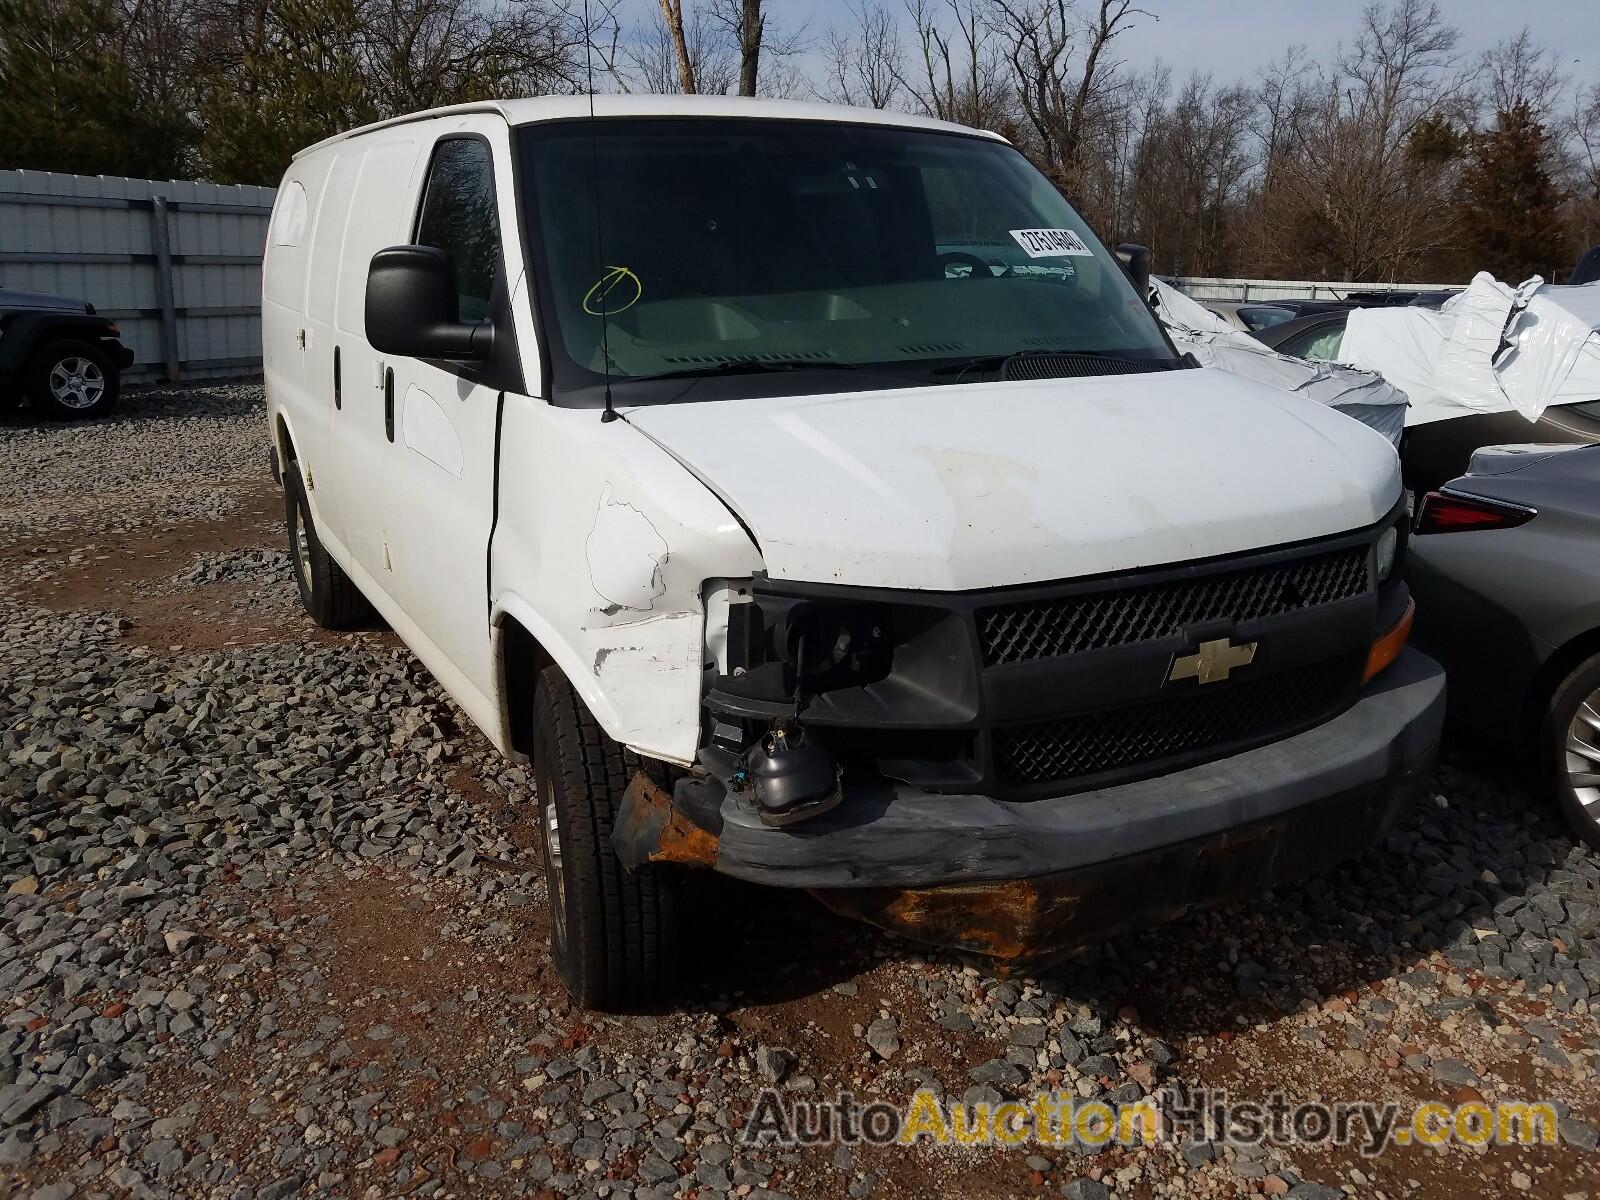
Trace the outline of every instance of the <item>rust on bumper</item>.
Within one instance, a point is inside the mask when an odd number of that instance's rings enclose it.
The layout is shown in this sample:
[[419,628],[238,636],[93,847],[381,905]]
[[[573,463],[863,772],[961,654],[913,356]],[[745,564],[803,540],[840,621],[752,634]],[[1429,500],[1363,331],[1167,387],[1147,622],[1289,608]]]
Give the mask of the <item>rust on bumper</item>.
[[[1242,902],[1355,855],[1377,840],[1432,777],[1432,745],[1423,757],[1404,770],[1272,816],[1100,862],[1017,877],[908,886],[880,885],[807,888],[829,909],[909,939],[987,957],[1001,971],[1044,964],[1096,943],[1203,908]],[[738,846],[693,822],[648,774],[639,772],[626,788],[614,828],[613,843],[625,867],[659,863],[706,867],[737,875],[729,858]],[[861,876],[869,877],[875,861],[865,852],[857,862]],[[795,836],[778,830],[761,830],[761,838]]]
[[812,893],[831,909],[910,939],[987,956],[1003,968],[1044,963],[1121,934],[1174,919],[1194,910],[1241,902],[1358,853],[1380,837],[1431,771],[1431,759],[1422,768],[1358,793],[1331,797],[1300,810],[1094,865],[1009,880],[902,888],[827,889]]
[[1075,948],[1062,938],[1078,911],[1081,896],[1063,883],[1048,878],[1041,880],[1018,879],[991,883],[958,884],[918,889],[874,888],[812,891],[812,895],[835,912],[914,940],[981,955],[1002,964],[1029,961]]
[[637,771],[624,792],[612,835],[613,845],[625,867],[631,870],[647,863],[665,863],[703,867],[715,866],[718,852],[718,837],[694,824],[673,805],[670,795],[644,771]]

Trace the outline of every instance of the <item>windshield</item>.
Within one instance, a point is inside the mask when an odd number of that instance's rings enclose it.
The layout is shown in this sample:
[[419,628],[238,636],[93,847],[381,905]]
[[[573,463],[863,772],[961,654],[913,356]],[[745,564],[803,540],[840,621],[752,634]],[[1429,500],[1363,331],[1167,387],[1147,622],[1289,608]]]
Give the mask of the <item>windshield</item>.
[[1014,149],[993,139],[895,128],[805,121],[695,118],[582,120],[529,126],[520,131],[525,219],[557,401],[598,404],[609,351],[609,375],[618,404],[901,386],[958,379],[963,364],[1025,352],[1060,351],[1173,364],[1173,350],[1114,258],[1049,182]]

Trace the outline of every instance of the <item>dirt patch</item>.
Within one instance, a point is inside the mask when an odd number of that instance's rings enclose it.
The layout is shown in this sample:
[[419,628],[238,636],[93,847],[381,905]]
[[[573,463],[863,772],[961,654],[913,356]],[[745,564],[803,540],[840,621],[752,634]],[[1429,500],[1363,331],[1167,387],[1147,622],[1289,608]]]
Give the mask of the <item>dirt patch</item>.
[[239,488],[240,510],[223,519],[183,522],[123,536],[67,528],[46,538],[22,538],[0,548],[0,574],[13,573],[20,578],[10,589],[19,600],[57,611],[111,611],[126,617],[128,642],[158,651],[189,652],[226,649],[246,645],[289,642],[334,643],[349,636],[318,629],[297,607],[280,614],[246,602],[249,588],[238,582],[215,582],[174,590],[169,582],[200,555],[278,545],[283,539],[281,491],[269,479]]

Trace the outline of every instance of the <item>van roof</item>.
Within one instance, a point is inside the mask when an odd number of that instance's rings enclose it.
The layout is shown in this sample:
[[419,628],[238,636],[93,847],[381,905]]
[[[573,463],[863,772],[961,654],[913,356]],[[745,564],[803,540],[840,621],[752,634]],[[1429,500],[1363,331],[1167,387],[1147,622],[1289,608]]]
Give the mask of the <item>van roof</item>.
[[[973,134],[1003,140],[998,134],[940,120],[910,114],[821,103],[726,96],[598,94],[591,98],[596,118],[656,116],[733,117],[844,122]],[[297,159],[317,149],[367,133],[392,126],[469,113],[497,113],[513,126],[590,116],[591,96],[583,94],[464,103],[436,108],[379,121],[327,138],[295,153]]]

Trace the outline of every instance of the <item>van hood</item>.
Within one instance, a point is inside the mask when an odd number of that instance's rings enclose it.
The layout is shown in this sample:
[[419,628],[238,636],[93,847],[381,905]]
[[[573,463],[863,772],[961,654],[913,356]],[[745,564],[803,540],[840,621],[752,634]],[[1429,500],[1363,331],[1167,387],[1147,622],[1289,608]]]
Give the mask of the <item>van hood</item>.
[[1388,440],[1348,417],[1287,392],[1219,370],[1190,369],[1142,376],[972,384],[815,396],[677,403],[629,408],[622,415],[711,488],[752,532],[772,579],[925,590],[967,590],[1078,577],[1255,550],[1375,524],[1396,505],[1400,490],[1398,459]]

